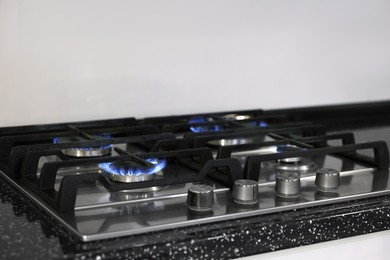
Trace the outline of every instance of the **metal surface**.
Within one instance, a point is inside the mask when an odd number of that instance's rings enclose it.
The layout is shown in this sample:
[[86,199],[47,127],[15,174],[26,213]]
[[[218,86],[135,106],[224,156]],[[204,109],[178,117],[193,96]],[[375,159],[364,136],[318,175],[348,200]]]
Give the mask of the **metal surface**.
[[[97,207],[80,207],[74,212],[57,214],[37,197],[28,195],[32,199],[40,204],[62,223],[82,240],[87,241],[135,234],[172,228],[249,216],[271,213],[311,206],[322,205],[336,202],[388,194],[390,193],[389,172],[385,171],[378,172],[373,169],[362,169],[341,173],[341,185],[337,193],[338,197],[325,195],[319,198],[314,184],[315,176],[307,177],[301,179],[303,189],[299,197],[294,201],[284,201],[276,197],[274,191],[274,182],[259,184],[259,208],[234,211],[235,206],[230,203],[231,193],[229,189],[214,189],[216,203],[213,208],[213,215],[194,219],[189,216],[186,203],[186,193],[162,196],[154,199],[140,199],[116,203],[111,203]],[[16,184],[25,193],[25,189]],[[138,210],[143,213],[134,214]]]
[[[187,202],[188,189],[196,183],[179,184],[144,190],[110,192],[96,182],[97,186],[92,183],[80,184],[77,193],[76,206],[74,212],[58,212],[20,183],[16,183],[2,172],[0,174],[15,187],[48,212],[65,227],[81,240],[88,241],[111,238],[199,224],[279,212],[295,209],[383,195],[390,194],[389,170],[381,170],[381,171],[358,164],[354,160],[327,155],[312,161],[317,167],[304,172],[300,172],[301,192],[296,199],[285,199],[277,196],[275,190],[275,182],[278,174],[275,168],[264,167],[258,181],[258,192],[259,200],[250,207],[243,207],[235,202],[231,189],[210,179],[206,178],[203,183],[212,187],[213,191],[214,204],[208,214],[198,214],[188,209]],[[318,168],[332,168],[340,172],[340,187],[334,192],[322,192],[317,190],[315,180]],[[57,174],[55,189],[58,189],[63,177],[72,174],[80,174],[80,169],[74,167],[70,169],[62,168]],[[186,168],[178,167],[173,169],[172,176],[179,176],[188,173]],[[100,169],[95,165],[90,167],[82,167],[82,173],[96,172]],[[52,160],[57,158],[46,158],[42,163]]]
[[[55,223],[63,227],[81,241],[104,240],[126,236],[142,243],[138,236],[161,236],[163,230],[180,235],[197,230],[210,231],[212,226],[221,224],[226,227],[248,227],[247,223],[254,223],[265,218],[271,226],[276,221],[283,224],[291,221],[288,211],[300,219],[304,216],[310,223],[314,213],[327,212],[327,216],[338,217],[346,205],[366,204],[364,200],[359,202],[352,201],[373,197],[379,202],[382,196],[390,194],[389,170],[388,153],[383,145],[364,146],[356,145],[356,152],[331,149],[343,145],[351,147],[353,142],[367,142],[365,130],[354,137],[352,132],[333,136],[325,121],[324,126],[315,125],[322,122],[304,123],[300,127],[284,130],[276,125],[262,129],[262,133],[253,137],[240,136],[240,132],[266,126],[268,122],[259,118],[237,122],[230,121],[222,122],[221,116],[206,116],[202,122],[191,122],[194,130],[205,133],[175,133],[165,139],[138,136],[138,126],[150,123],[156,132],[169,130],[169,124],[178,121],[177,127],[182,127],[187,117],[160,119],[156,121],[140,120],[135,133],[127,132],[127,125],[133,122],[121,122],[126,131],[122,136],[121,131],[113,130],[112,137],[119,142],[108,146],[97,147],[98,143],[107,144],[112,141],[98,142],[85,142],[97,138],[71,127],[79,136],[75,142],[84,141],[81,146],[77,144],[64,145],[46,144],[54,136],[61,136],[66,134],[44,133],[45,141],[41,144],[34,132],[26,137],[15,139],[7,136],[9,130],[5,129],[3,153],[10,158],[3,157],[2,168],[8,176],[0,172],[1,177],[7,180],[37,206],[52,216]],[[210,156],[168,157],[168,164],[152,174],[149,170],[152,165],[142,163],[147,153],[163,154],[167,151],[182,149],[187,150],[198,137],[201,142],[195,144],[199,147],[205,145],[210,148]],[[209,159],[223,160],[232,157],[236,165],[209,164]],[[110,157],[120,155],[142,165],[133,166]],[[294,120],[311,120],[298,112],[297,118],[294,113],[285,116]],[[206,173],[193,184],[186,176],[192,176],[201,173]],[[233,120],[249,119],[243,112],[232,115]],[[112,164],[118,174],[113,174],[100,164]],[[60,153],[59,149],[65,154],[72,157],[93,157],[111,154],[105,158],[69,158]],[[91,126],[81,127],[94,133],[105,132]],[[203,141],[223,136],[230,138],[204,143]],[[171,185],[164,181],[174,180],[179,183],[179,177],[183,183]],[[373,135],[372,140],[389,136],[387,132],[381,136]],[[135,134],[128,144],[127,136]],[[221,129],[222,133],[206,133]],[[276,241],[281,234],[274,232]],[[129,158],[135,155],[143,154],[138,158]],[[310,116],[317,120],[316,112]],[[233,182],[238,178],[251,178]],[[141,183],[153,179],[154,183]],[[117,182],[140,182],[130,184]],[[374,164],[382,170],[374,169]],[[195,234],[196,239],[203,239]],[[211,125],[213,121],[219,126]],[[142,168],[141,172],[134,170]]]
[[227,188],[220,187],[214,189],[215,202],[212,215],[206,215],[195,218],[188,212],[186,203],[187,189],[191,184],[174,186],[155,193],[150,197],[113,202],[110,198],[113,194],[97,189],[86,193],[86,188],[81,187],[79,190],[84,206],[78,206],[74,212],[57,213],[39,198],[27,192],[26,188],[16,183],[0,171],[0,174],[31,199],[44,208],[55,218],[80,239],[86,241],[117,237],[198,224],[271,213],[350,200],[390,194],[389,170],[379,171],[375,169],[358,167],[359,169],[341,172],[341,184],[337,192],[328,194],[324,193],[320,194],[316,189],[315,183],[315,174],[301,178],[302,189],[299,197],[295,201],[284,200],[276,196],[274,190],[275,186],[274,182],[259,183],[259,200],[258,207],[243,209],[237,208],[232,201],[231,191]]

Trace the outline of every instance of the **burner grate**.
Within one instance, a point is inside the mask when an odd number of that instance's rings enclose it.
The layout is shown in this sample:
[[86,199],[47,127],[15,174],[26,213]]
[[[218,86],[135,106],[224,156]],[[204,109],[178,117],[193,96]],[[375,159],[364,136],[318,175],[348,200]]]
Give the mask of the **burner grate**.
[[[28,171],[24,171],[21,177],[21,181],[42,197],[53,207],[61,211],[70,211],[74,210],[78,185],[82,182],[88,181],[89,182],[98,180],[106,189],[112,192],[153,187],[170,185],[184,183],[201,182],[208,174],[223,181],[228,181],[228,185],[232,186],[235,180],[242,178],[242,173],[241,168],[237,160],[231,159],[213,160],[210,150],[206,148],[186,150],[166,152],[143,154],[136,157],[129,155],[109,157],[71,160],[73,159],[69,159],[64,161],[45,163],[39,176]],[[76,166],[78,167],[96,165],[102,163],[124,161],[135,161],[144,160],[148,158],[158,158],[173,162],[173,164],[185,167],[189,166],[189,160],[193,163],[190,157],[199,157],[201,164],[198,160],[195,164],[199,164],[200,171],[194,171],[186,175],[169,177],[169,172],[167,176],[157,177],[148,181],[125,183],[115,182],[109,178],[108,174],[100,173],[86,173],[75,175],[63,176],[58,192],[54,188],[59,169]],[[219,172],[217,168],[224,168],[228,171]]]

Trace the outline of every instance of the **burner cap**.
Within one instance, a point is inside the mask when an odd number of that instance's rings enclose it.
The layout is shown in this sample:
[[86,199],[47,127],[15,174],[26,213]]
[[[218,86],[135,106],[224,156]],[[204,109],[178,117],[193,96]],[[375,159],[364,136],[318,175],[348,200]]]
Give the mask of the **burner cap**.
[[192,132],[198,133],[203,132],[215,132],[223,130],[221,129],[223,128],[219,125],[218,124],[204,125],[201,123],[207,123],[215,121],[210,117],[204,117],[200,116],[198,117],[194,117],[190,118],[187,122],[189,125],[189,130]]
[[[307,171],[312,169],[316,166],[315,163],[310,160],[306,158],[298,157],[288,157],[290,158],[286,158],[278,159],[274,161],[270,161],[264,162],[264,165],[269,168],[273,168],[277,170],[286,171]],[[277,153],[281,153],[295,151],[303,150],[303,149],[294,145],[288,144],[284,145],[281,145],[277,147]]]

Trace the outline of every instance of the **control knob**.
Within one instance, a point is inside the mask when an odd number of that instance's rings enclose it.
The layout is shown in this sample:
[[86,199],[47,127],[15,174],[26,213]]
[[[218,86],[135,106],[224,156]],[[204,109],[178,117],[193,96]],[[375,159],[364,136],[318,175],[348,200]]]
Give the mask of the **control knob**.
[[330,168],[321,168],[317,170],[315,182],[319,191],[328,192],[336,191],[340,185],[340,173],[338,170]]
[[277,196],[283,198],[294,198],[298,196],[299,196],[300,190],[300,178],[298,173],[294,172],[283,172],[277,174],[276,179],[275,191]]
[[189,209],[200,212],[208,211],[212,210],[212,207],[214,203],[214,196],[213,189],[211,186],[200,184],[196,185],[192,185],[188,190],[187,199],[187,204]]
[[241,180],[236,180],[233,187],[233,196],[234,202],[238,203],[236,204],[250,205],[258,203],[258,184],[256,181],[247,179],[239,179]]

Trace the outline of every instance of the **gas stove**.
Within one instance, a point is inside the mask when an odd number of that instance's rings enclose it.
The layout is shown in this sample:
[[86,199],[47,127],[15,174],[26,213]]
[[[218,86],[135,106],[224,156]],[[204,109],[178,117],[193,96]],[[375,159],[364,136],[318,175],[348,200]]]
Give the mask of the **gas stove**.
[[[0,128],[1,181],[13,188],[16,194],[23,196],[42,212],[78,245],[88,245],[94,241],[120,241],[137,237],[157,236],[178,230],[187,231],[207,232],[212,226],[225,225],[238,222],[241,229],[256,219],[267,219],[268,223],[261,228],[291,221],[287,216],[306,217],[309,211],[337,216],[335,210],[349,210],[351,205],[364,205],[385,203],[390,193],[389,172],[390,116],[390,102],[372,103],[276,110],[254,110],[138,119],[133,118]],[[274,250],[275,248],[259,248],[234,251],[226,257],[233,257]],[[197,238],[205,240],[204,235],[193,235],[190,244],[197,244]],[[374,228],[370,232],[387,229],[390,225],[384,224]],[[301,242],[290,243],[278,249],[305,244]],[[167,241],[168,246],[182,239],[177,237]],[[122,243],[121,248],[134,251],[134,244],[128,247]],[[205,239],[215,239],[223,234],[213,234]],[[162,246],[156,248],[161,252],[165,252]],[[256,231],[260,237],[263,231]],[[154,248],[145,249],[149,252]]]

